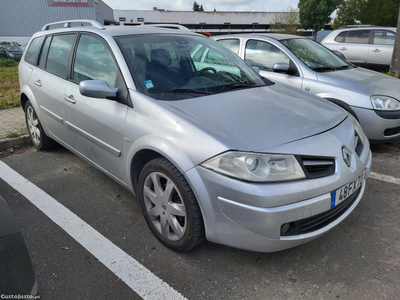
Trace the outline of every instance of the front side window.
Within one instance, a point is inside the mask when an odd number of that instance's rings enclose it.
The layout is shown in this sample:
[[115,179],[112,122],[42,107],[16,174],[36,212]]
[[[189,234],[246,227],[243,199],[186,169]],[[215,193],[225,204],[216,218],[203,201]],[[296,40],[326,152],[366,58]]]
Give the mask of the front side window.
[[49,50],[46,67],[48,71],[59,76],[66,78],[67,74],[67,67],[73,43],[75,38],[75,34],[65,34],[63,35],[59,35],[53,36]]
[[245,61],[251,65],[257,67],[262,70],[272,70],[274,65],[277,63],[285,63],[289,64],[290,60],[285,53],[275,46],[269,43],[262,41],[254,40],[250,40],[246,43],[245,54]]
[[[162,100],[175,100],[186,99],[219,93],[235,89],[244,89],[266,85],[263,79],[253,70],[229,50],[213,40],[205,37],[189,35],[148,34],[150,35],[136,35],[115,37],[130,69],[133,78],[139,91],[155,99]],[[132,56],[132,46],[136,53]]]
[[393,45],[395,44],[396,34],[392,32],[388,31],[380,31],[376,30],[374,33],[373,44],[378,45]]
[[[115,87],[117,78],[118,68],[110,51],[106,44],[102,39],[92,35],[82,34],[78,44],[73,72],[73,81],[79,83],[84,80],[102,80],[107,82],[110,87]],[[131,48],[131,53],[134,53]]]
[[240,43],[239,39],[221,39],[223,40],[218,40],[218,42],[226,47],[230,50],[237,55],[238,55],[239,51],[239,47]]
[[345,38],[345,43],[367,44],[369,43],[369,41],[371,30],[356,30],[352,31],[349,31]]
[[33,39],[26,52],[25,57],[25,61],[31,64],[32,64],[36,65],[39,52],[45,37],[44,36]]
[[309,39],[296,38],[294,39],[289,39],[280,41],[284,45],[295,55],[307,66],[311,69],[318,72],[334,71],[338,69],[343,69],[350,68],[350,66],[347,62],[336,55],[329,50],[318,43],[313,41]]

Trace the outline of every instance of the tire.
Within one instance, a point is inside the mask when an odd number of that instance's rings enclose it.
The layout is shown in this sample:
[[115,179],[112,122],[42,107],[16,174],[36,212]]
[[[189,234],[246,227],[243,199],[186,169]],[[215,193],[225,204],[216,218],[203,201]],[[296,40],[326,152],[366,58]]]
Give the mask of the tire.
[[[190,186],[180,171],[170,162],[164,158],[155,158],[147,163],[142,170],[140,175],[138,187],[138,192],[140,203],[146,222],[153,233],[160,242],[170,249],[177,251],[187,251],[195,247],[205,241],[205,229],[200,208],[193,192]],[[159,189],[156,189],[155,182],[158,182]]]
[[25,105],[25,119],[29,134],[32,142],[37,149],[42,150],[48,149],[54,147],[57,143],[46,135],[34,109],[30,101],[27,101]]

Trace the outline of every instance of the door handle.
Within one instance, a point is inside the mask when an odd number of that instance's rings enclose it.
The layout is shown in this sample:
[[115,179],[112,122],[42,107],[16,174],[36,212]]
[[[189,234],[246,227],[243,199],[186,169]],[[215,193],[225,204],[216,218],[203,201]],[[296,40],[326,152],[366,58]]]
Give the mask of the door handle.
[[372,52],[379,53],[377,52],[382,52],[378,49],[374,49],[376,50],[372,50]]
[[41,80],[40,79],[36,81],[34,81],[34,84],[40,87],[42,86]]
[[69,95],[71,96],[65,96],[65,100],[73,104],[77,103],[76,102],[73,95]]
[[348,49],[344,47],[338,50],[342,51],[346,51]]

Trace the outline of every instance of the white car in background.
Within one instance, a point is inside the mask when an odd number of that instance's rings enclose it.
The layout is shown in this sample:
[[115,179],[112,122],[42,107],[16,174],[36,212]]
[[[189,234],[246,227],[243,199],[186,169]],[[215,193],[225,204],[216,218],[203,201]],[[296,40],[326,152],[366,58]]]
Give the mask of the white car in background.
[[320,42],[326,47],[333,51],[337,51],[344,55],[345,59],[350,62],[357,65],[364,66],[374,69],[387,69],[390,67],[393,51],[396,35],[396,28],[391,28],[367,26],[346,26],[332,32]]

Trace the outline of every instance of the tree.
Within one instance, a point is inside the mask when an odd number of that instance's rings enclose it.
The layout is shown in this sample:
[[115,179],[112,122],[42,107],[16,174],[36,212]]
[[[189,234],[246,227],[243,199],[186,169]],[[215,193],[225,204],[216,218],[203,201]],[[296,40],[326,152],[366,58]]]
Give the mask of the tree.
[[398,77],[400,76],[400,8],[399,6],[399,11],[397,25],[396,41],[395,42],[393,54],[392,59],[391,70],[397,78]]
[[359,12],[360,6],[360,0],[342,0],[339,6],[337,11],[337,15],[335,19],[333,28],[336,29],[341,28],[339,27],[349,25],[353,25],[357,24],[357,19],[359,15],[360,11]]
[[337,8],[341,1],[342,0],[300,0],[298,5],[299,9],[299,16],[301,27],[305,29],[310,29],[314,30],[314,38],[316,38],[317,31],[318,31],[324,28],[325,24],[329,23],[331,20],[330,16],[335,9]]
[[394,27],[397,25],[397,19],[399,11],[400,0],[341,0],[341,3],[339,4],[337,17],[335,20],[334,28],[336,29],[340,27],[340,26],[356,24],[357,21],[362,24],[371,24],[379,26]]
[[193,11],[204,11],[203,5],[200,5],[196,2],[194,2],[193,7]]
[[198,2],[194,2],[193,7],[193,11],[199,11],[200,7],[197,3]]
[[296,34],[299,26],[299,13],[298,9],[291,6],[288,9],[282,13],[277,13],[274,17],[270,28],[275,31],[277,31],[281,33],[290,34]]

